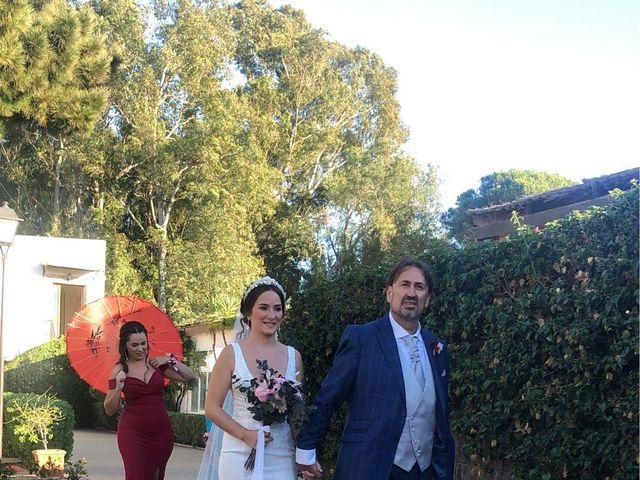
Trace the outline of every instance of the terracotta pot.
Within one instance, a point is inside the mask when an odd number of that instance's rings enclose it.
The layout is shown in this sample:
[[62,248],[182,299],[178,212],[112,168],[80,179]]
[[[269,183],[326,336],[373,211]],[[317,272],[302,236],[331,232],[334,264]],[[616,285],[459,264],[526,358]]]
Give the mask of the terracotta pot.
[[39,467],[44,467],[48,470],[55,470],[64,471],[64,462],[66,451],[61,449],[39,449],[32,451],[36,465]]

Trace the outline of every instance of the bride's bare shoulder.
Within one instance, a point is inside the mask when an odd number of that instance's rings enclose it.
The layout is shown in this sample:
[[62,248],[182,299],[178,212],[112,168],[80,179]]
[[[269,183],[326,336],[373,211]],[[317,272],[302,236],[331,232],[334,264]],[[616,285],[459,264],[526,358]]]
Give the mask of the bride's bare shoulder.
[[228,344],[223,348],[215,362],[214,367],[218,365],[222,367],[229,368],[233,370],[235,362],[233,348],[232,344]]

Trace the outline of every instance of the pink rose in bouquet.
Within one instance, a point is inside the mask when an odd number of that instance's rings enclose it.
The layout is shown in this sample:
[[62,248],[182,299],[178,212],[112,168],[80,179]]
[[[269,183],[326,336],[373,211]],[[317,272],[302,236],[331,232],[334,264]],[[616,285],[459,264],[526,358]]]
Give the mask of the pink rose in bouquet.
[[261,382],[256,389],[255,392],[256,397],[263,403],[268,401],[271,396],[275,395],[278,389],[274,388],[269,388],[265,382]]

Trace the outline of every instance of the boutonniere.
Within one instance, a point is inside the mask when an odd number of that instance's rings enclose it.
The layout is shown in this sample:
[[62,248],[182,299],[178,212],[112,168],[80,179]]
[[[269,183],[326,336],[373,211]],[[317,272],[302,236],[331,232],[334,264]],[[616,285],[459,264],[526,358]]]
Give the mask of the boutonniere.
[[432,342],[432,349],[433,355],[434,357],[440,353],[442,353],[441,352],[443,348],[443,344],[440,342]]

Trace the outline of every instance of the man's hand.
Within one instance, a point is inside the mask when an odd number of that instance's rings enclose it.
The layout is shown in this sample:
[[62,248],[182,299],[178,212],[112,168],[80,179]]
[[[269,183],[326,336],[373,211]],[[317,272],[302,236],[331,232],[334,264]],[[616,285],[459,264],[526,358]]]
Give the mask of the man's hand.
[[305,479],[318,479],[322,478],[323,471],[320,465],[317,461],[314,465],[307,465],[297,464],[298,470],[302,474]]

